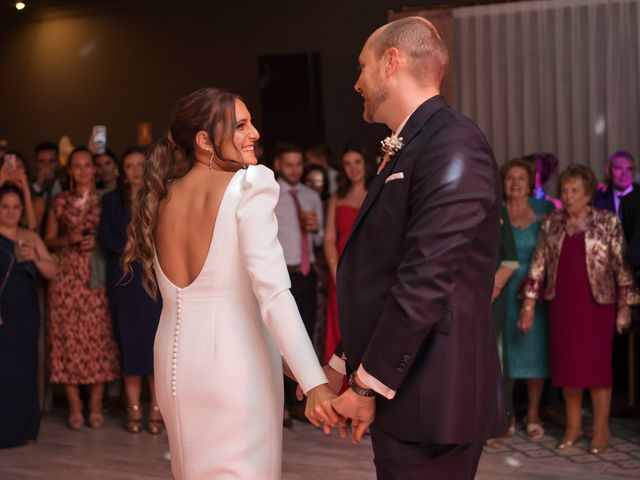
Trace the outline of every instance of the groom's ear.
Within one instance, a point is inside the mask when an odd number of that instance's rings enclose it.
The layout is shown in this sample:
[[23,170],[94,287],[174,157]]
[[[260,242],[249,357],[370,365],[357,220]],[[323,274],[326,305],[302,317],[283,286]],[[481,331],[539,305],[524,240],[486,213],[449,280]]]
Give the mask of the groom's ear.
[[396,72],[399,66],[399,50],[395,47],[391,47],[384,52],[382,60],[384,70],[386,76],[389,76]]

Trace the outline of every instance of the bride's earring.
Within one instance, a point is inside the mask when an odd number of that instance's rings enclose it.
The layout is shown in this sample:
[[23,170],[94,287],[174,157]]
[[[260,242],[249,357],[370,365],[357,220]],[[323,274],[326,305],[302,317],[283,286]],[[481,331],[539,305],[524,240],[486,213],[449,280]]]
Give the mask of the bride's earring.
[[213,149],[210,148],[209,151],[211,154],[211,155],[208,167],[210,169],[212,169],[212,166],[214,154]]

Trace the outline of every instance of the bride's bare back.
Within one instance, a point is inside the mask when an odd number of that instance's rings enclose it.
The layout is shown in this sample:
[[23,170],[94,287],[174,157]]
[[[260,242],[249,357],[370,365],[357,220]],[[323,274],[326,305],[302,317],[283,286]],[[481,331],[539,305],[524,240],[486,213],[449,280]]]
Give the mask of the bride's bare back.
[[234,174],[233,172],[210,170],[204,166],[196,164],[184,177],[172,182],[168,189],[168,194],[159,206],[158,221],[154,234],[155,248],[161,268],[166,277],[177,287],[185,288],[195,281],[204,265],[214,232],[218,211],[225,191]]

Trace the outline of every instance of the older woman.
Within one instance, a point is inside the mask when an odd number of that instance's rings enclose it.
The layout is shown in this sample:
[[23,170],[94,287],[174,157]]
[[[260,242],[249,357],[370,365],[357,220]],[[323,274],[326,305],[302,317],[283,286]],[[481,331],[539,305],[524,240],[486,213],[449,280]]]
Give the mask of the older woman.
[[605,450],[609,439],[608,419],[611,402],[612,370],[612,343],[615,328],[620,333],[630,324],[630,305],[639,303],[640,299],[630,269],[624,262],[624,238],[618,218],[612,213],[595,209],[590,206],[596,186],[595,174],[587,167],[573,164],[561,173],[559,180],[559,187],[564,208],[551,213],[543,221],[540,236],[523,291],[525,299],[520,313],[519,326],[525,333],[533,329],[535,301],[541,297],[544,283],[544,299],[550,301],[550,351],[552,383],[563,389],[567,419],[565,433],[557,448],[562,450],[570,448],[582,434],[581,415],[583,389],[590,389],[594,415],[593,436],[590,448],[590,453],[599,454]]
[[0,188],[0,393],[0,448],[15,447],[36,439],[40,423],[40,416],[37,394],[38,343],[40,319],[39,305],[36,288],[36,280],[38,273],[48,280],[55,275],[56,267],[38,234],[18,226],[25,207],[23,191],[15,185],[7,184]]
[[534,190],[537,175],[531,162],[525,158],[510,160],[502,166],[501,171],[503,182],[506,208],[518,255],[518,268],[504,288],[506,307],[505,338],[506,356],[509,360],[506,373],[510,379],[527,379],[528,406],[525,421],[526,432],[534,440],[542,438],[544,431],[539,415],[539,407],[545,380],[549,376],[547,306],[547,302],[541,302],[535,309],[533,328],[530,332],[525,333],[518,329],[517,325],[521,304],[517,297],[517,291],[527,275],[540,230],[540,223],[543,216],[554,209],[554,205],[543,198],[537,199],[531,196]]

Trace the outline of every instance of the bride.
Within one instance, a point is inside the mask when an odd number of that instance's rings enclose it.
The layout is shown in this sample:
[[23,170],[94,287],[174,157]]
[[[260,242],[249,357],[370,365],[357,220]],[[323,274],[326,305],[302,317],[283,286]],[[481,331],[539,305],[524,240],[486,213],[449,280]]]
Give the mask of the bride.
[[127,270],[135,260],[142,264],[144,288],[155,298],[159,289],[164,304],[154,346],[154,362],[157,398],[169,437],[173,474],[177,480],[214,479],[279,479],[281,474],[283,392],[283,358],[308,398],[305,414],[317,426],[323,421],[325,432],[340,421],[330,402],[335,398],[314,352],[289,289],[290,282],[281,246],[277,239],[277,222],[273,211],[278,199],[278,186],[270,169],[258,164],[252,148],[259,137],[245,104],[234,94],[212,88],[198,90],[179,101],[167,136],[152,147],[145,161],[144,185],[129,232],[129,242],[123,262]]

